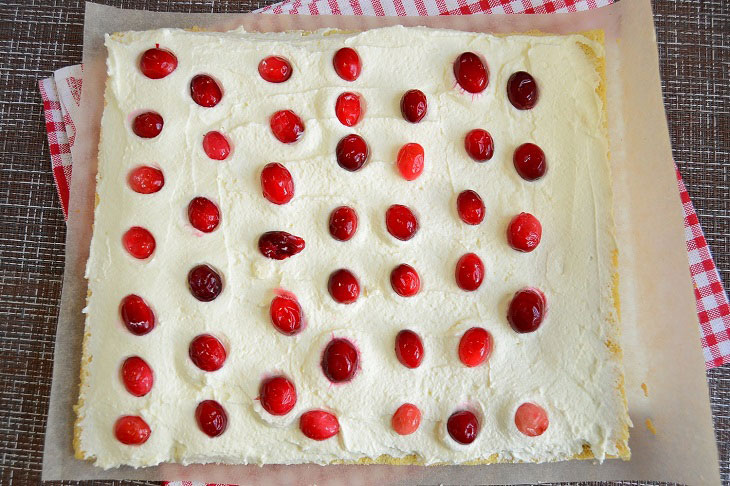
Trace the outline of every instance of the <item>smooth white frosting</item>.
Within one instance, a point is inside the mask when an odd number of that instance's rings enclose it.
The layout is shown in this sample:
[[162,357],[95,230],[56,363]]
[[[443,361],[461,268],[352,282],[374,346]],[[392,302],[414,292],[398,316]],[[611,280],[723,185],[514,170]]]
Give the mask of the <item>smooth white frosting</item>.
[[[81,392],[79,449],[101,467],[154,465],[161,462],[304,463],[417,454],[426,463],[471,461],[497,455],[500,460],[546,461],[570,458],[588,445],[599,459],[618,452],[628,418],[620,389],[621,365],[605,344],[617,339],[612,291],[614,241],[607,150],[595,57],[603,57],[602,46],[582,36],[496,36],[455,31],[394,27],[350,34],[323,31],[307,34],[195,33],[171,29],[107,36],[109,77],[103,118],[94,231],[87,269],[89,284],[85,377]],[[507,304],[515,291],[526,286],[538,286],[546,295],[551,309],[541,328],[533,334],[517,335],[506,322]],[[332,335],[351,339],[360,349],[361,369],[351,383],[332,386],[320,370],[320,354]],[[287,417],[269,417],[255,400],[263,376],[283,372],[297,386],[298,404]],[[268,306],[278,287],[296,294],[306,316],[307,328],[296,337],[276,333],[268,319]],[[491,77],[486,92],[474,97],[455,87],[452,63],[463,51],[475,51],[486,58]],[[261,196],[259,172],[269,162],[281,162],[292,172],[296,189],[291,203],[276,207]],[[542,221],[543,239],[536,251],[525,255],[508,248],[504,232],[510,219],[525,210]],[[196,369],[186,353],[191,338],[206,331],[220,338],[229,355],[223,369],[209,374]],[[460,334],[476,324],[489,330],[495,346],[487,365],[466,369],[456,357]],[[152,304],[158,323],[149,335],[133,336],[122,324],[118,311],[121,298],[134,292]],[[193,299],[185,284],[188,270],[201,262],[222,270],[226,288],[216,300],[207,304]],[[256,248],[260,233],[283,229],[306,239],[306,250],[284,262],[265,259]],[[119,378],[119,364],[129,355],[143,356],[156,373],[153,390],[141,399],[126,392]],[[522,181],[512,166],[513,149],[527,140],[539,144],[547,155],[548,175],[536,182]],[[338,437],[316,443],[299,432],[298,415],[313,407],[334,411],[341,425]],[[506,98],[506,79],[518,69],[530,72],[539,81],[540,101],[532,111],[517,111]],[[354,174],[338,167],[333,153],[341,136],[360,133],[371,147],[370,161]],[[399,202],[415,209],[421,226],[415,238],[403,243],[386,234],[385,208]],[[444,429],[449,414],[467,406],[478,412],[482,424],[478,438],[468,447],[453,442]],[[207,196],[221,207],[220,227],[210,235],[196,232],[187,221],[186,205],[194,196]],[[157,44],[174,52],[180,64],[172,74],[161,80],[146,79],[137,68],[140,54]],[[221,437],[209,438],[198,429],[193,414],[198,401],[217,399],[228,412],[228,429]],[[350,268],[361,282],[361,296],[354,305],[337,305],[327,293],[328,274],[340,267]],[[477,292],[462,292],[454,282],[455,261],[467,251],[482,256],[487,278]],[[424,340],[425,358],[418,370],[400,366],[393,351],[395,334],[403,328],[415,330]],[[517,431],[513,419],[516,408],[528,400],[545,407],[551,423],[542,437],[528,438]],[[286,146],[272,137],[268,117],[279,109],[293,109],[304,121],[307,129],[299,142]],[[141,414],[153,431],[142,446],[123,446],[113,437],[113,423],[123,414]],[[357,233],[348,243],[331,239],[327,227],[330,210],[344,203],[355,208],[360,218]],[[163,169],[165,188],[153,195],[134,194],[125,182],[129,170],[146,163]],[[189,79],[200,73],[211,74],[223,86],[223,100],[213,108],[198,107],[189,96]],[[134,260],[119,242],[125,230],[137,224],[152,231],[157,249],[148,261]],[[400,177],[394,163],[400,146],[415,141],[425,148],[425,171],[410,183]],[[389,285],[390,270],[400,263],[412,264],[420,274],[423,289],[415,298],[398,298]],[[366,107],[363,120],[353,129],[341,125],[334,114],[335,99],[344,90],[361,93]],[[464,189],[476,189],[486,204],[486,218],[480,226],[463,225],[455,211],[456,196]],[[496,141],[493,160],[477,164],[464,153],[463,137],[472,128],[486,128]],[[362,60],[362,73],[354,83],[341,80],[332,69],[332,54],[342,46],[354,46]],[[417,433],[400,437],[389,427],[392,413],[404,402],[417,404],[424,418]],[[268,54],[289,58],[295,71],[286,83],[272,84],[261,80],[256,65]],[[428,96],[428,115],[418,125],[403,121],[399,107],[400,95],[416,87]],[[142,110],[157,110],[165,119],[161,135],[151,140],[140,139],[129,130],[132,116]],[[232,141],[232,156],[222,162],[207,159],[200,144],[204,133],[219,129]]]

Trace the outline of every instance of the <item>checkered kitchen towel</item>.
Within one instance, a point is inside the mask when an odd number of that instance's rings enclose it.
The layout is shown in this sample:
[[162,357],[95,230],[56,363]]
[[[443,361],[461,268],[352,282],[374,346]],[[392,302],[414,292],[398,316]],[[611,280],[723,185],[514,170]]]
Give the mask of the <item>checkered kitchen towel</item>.
[[[614,0],[285,0],[279,3],[262,8],[256,12],[270,14],[404,16],[455,15],[504,13],[508,14],[533,13],[573,12],[609,5]],[[685,233],[691,274],[693,279],[702,338],[701,338],[707,369],[730,362],[730,305],[693,206],[679,172],[677,172],[678,185],[685,216]],[[79,106],[82,74],[81,66],[71,66],[55,72],[54,76],[40,81],[39,86],[43,100],[53,173],[64,213],[67,214],[72,163],[71,152],[75,136],[74,115]],[[168,483],[172,486],[205,486],[205,483],[183,482]]]

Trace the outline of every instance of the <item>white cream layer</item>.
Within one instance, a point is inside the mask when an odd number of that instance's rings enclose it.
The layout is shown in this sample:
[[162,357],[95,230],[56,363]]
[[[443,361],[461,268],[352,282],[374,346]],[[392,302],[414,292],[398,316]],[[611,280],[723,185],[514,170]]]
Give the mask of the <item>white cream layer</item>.
[[[603,111],[594,56],[603,57],[602,46],[582,36],[495,36],[455,31],[394,27],[344,35],[326,31],[309,34],[194,33],[171,29],[128,33],[107,37],[109,78],[103,119],[97,192],[99,196],[87,273],[91,295],[88,304],[86,357],[91,359],[80,394],[80,449],[100,467],[153,465],[161,462],[304,463],[417,454],[425,463],[471,461],[497,455],[500,460],[548,461],[570,458],[588,445],[599,459],[614,453],[628,419],[618,384],[623,371],[605,343],[617,339],[612,294],[612,254],[615,249],[606,140],[602,130]],[[517,335],[504,317],[511,295],[524,286],[538,286],[548,297],[550,311],[540,330],[532,334]],[[352,383],[332,386],[320,371],[320,353],[332,335],[350,338],[360,348],[361,369]],[[274,373],[285,373],[297,385],[298,404],[286,419],[264,420],[256,401],[260,379]],[[268,319],[268,305],[278,287],[296,293],[306,316],[307,328],[295,338],[275,333]],[[476,97],[455,88],[452,63],[465,50],[485,57],[490,71],[489,87]],[[267,162],[282,162],[293,174],[297,191],[291,203],[277,207],[262,198],[258,174]],[[542,221],[543,239],[536,251],[525,255],[509,248],[504,235],[508,221],[522,210],[533,213]],[[206,331],[219,337],[229,349],[223,369],[207,374],[194,367],[186,354],[191,338]],[[465,369],[456,352],[460,335],[473,324],[485,327],[494,336],[494,351],[487,365]],[[158,320],[155,330],[142,338],[129,333],[119,319],[119,300],[134,292],[152,304]],[[211,304],[194,300],[186,286],[186,272],[200,262],[220,268],[225,280],[224,292]],[[119,378],[119,364],[129,355],[141,355],[155,371],[155,385],[148,395],[139,399],[126,392]],[[260,233],[283,229],[306,239],[305,251],[285,261],[266,260],[256,249]],[[336,438],[315,443],[298,430],[298,415],[311,408],[325,408],[337,414],[342,429]],[[547,155],[548,175],[535,183],[518,177],[511,161],[515,146],[528,141],[539,144]],[[506,98],[507,77],[520,69],[532,73],[540,85],[540,101],[532,111],[517,111]],[[335,146],[341,137],[354,131],[368,141],[372,157],[361,171],[350,174],[335,163]],[[456,445],[443,430],[448,415],[467,405],[480,412],[481,433],[471,446]],[[384,230],[384,211],[396,202],[416,209],[421,231],[409,242],[398,242]],[[220,206],[223,221],[215,233],[200,235],[187,223],[186,205],[195,196],[207,196]],[[146,79],[137,69],[140,54],[156,44],[173,51],[180,62],[175,72],[161,80]],[[473,294],[458,290],[454,280],[455,261],[465,252],[475,252],[485,261],[487,279]],[[425,360],[418,370],[401,367],[393,352],[394,336],[404,327],[418,332],[425,342]],[[363,289],[355,305],[337,305],[326,292],[328,274],[341,266],[353,270]],[[198,401],[213,398],[228,410],[228,430],[211,440],[198,429],[193,414]],[[512,419],[517,406],[531,400],[547,409],[551,426],[541,437],[529,438],[518,432]],[[279,109],[293,109],[306,123],[303,139],[289,146],[276,141],[269,130],[268,117]],[[151,425],[152,435],[143,446],[125,446],[116,441],[111,430],[118,415],[139,414]],[[329,211],[343,203],[355,207],[360,217],[357,235],[346,244],[330,238],[327,228]],[[144,163],[162,168],[166,186],[153,196],[133,193],[124,181],[129,170]],[[133,260],[120,245],[123,231],[138,224],[151,230],[158,246],[149,261]],[[400,146],[416,141],[426,149],[425,172],[410,183],[399,177],[394,162]],[[190,78],[202,72],[214,76],[224,88],[223,100],[214,108],[198,107],[189,96]],[[400,262],[414,265],[422,278],[422,292],[409,299],[397,297],[389,286],[389,271]],[[340,124],[333,113],[336,97],[346,90],[362,94],[366,107],[363,121],[351,129]],[[456,195],[467,188],[478,191],[486,205],[486,220],[477,227],[462,224],[455,211]],[[488,129],[496,143],[492,161],[473,163],[462,148],[465,133],[476,127]],[[344,45],[356,48],[362,60],[362,75],[353,83],[339,79],[332,68],[332,54]],[[267,55],[282,55],[292,62],[295,74],[283,84],[265,83],[257,73],[258,62]],[[391,414],[404,402],[416,403],[424,416],[419,431],[400,437],[390,429]],[[142,110],[157,110],[166,120],[160,137],[140,140],[129,130],[132,116]],[[420,124],[403,121],[398,104],[403,93],[416,87],[428,96],[428,114]],[[220,129],[232,140],[233,153],[224,163],[207,159],[201,147],[203,133]]]

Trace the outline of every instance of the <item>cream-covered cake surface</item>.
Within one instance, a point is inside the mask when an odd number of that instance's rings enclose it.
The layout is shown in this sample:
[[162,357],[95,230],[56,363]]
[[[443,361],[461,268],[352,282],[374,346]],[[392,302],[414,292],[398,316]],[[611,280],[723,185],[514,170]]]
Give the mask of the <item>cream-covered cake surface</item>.
[[[89,294],[75,447],[78,456],[105,468],[122,465],[147,466],[162,462],[283,463],[326,463],[369,459],[424,464],[511,461],[541,462],[591,456],[628,458],[628,418],[623,390],[615,284],[616,253],[603,99],[602,42],[586,35],[492,35],[422,28],[393,27],[348,34],[326,30],[309,33],[190,32],[174,29],[108,35],[108,72],[97,178],[98,202],[87,272]],[[543,290],[550,308],[542,325],[534,334],[516,334],[505,319],[511,295],[527,285]],[[320,369],[321,352],[332,336],[350,339],[360,351],[360,369],[351,383],[332,385]],[[257,400],[262,377],[283,373],[296,385],[298,400],[295,409],[281,418],[267,414]],[[297,295],[307,327],[295,337],[276,332],[269,321],[269,304],[279,288]],[[477,96],[457,87],[452,63],[464,51],[479,52],[491,72],[487,89]],[[287,205],[275,206],[261,196],[260,172],[269,161],[284,164],[294,177],[295,195]],[[536,251],[521,254],[508,246],[505,234],[510,218],[524,211],[539,217],[543,238]],[[224,366],[216,372],[202,372],[188,358],[188,345],[195,336],[207,332],[220,338],[229,353]],[[119,313],[120,300],[129,293],[142,296],[155,309],[156,327],[148,335],[134,336],[123,326]],[[467,369],[456,353],[462,333],[474,325],[486,328],[495,340],[488,363]],[[260,234],[280,229],[305,238],[306,249],[282,262],[263,258],[256,245]],[[224,290],[212,303],[195,300],[187,286],[188,270],[204,262],[222,271]],[[528,70],[540,84],[540,101],[533,110],[519,111],[511,105],[504,90],[510,74]],[[146,396],[134,397],[124,389],[119,370],[123,359],[136,354],[154,370],[154,386]],[[548,174],[531,183],[519,178],[511,159],[516,146],[536,142],[546,154]],[[334,438],[317,442],[304,436],[297,425],[300,414],[311,409],[327,409],[337,416],[341,429]],[[348,133],[359,133],[370,146],[370,161],[358,172],[344,171],[335,160],[335,145]],[[397,241],[385,230],[384,213],[391,204],[405,204],[415,209],[421,228],[410,241]],[[155,80],[142,76],[137,65],[142,52],[158,44],[176,54],[179,66],[167,77]],[[187,204],[196,196],[206,196],[220,207],[221,226],[208,235],[196,231],[187,220]],[[418,369],[407,369],[396,360],[393,343],[398,330],[414,329],[423,339],[426,357]],[[360,279],[361,296],[352,306],[335,303],[326,290],[329,273],[344,266]],[[227,431],[212,439],[200,431],[195,420],[196,404],[208,398],[222,403],[228,415]],[[480,255],[486,268],[485,281],[476,292],[458,289],[453,274],[458,258],[469,251]],[[550,426],[540,437],[526,437],[514,426],[515,409],[523,402],[537,402],[547,411]],[[445,430],[450,413],[466,407],[476,411],[480,424],[479,436],[469,446],[456,443]],[[268,124],[272,112],[290,108],[305,122],[305,133],[295,144],[276,141]],[[409,142],[421,143],[425,152],[425,172],[415,181],[404,181],[394,166],[399,147]],[[337,242],[328,233],[328,214],[339,205],[353,206],[359,214],[359,228],[351,241]],[[114,438],[114,422],[122,415],[140,415],[153,431],[142,446],[123,445]],[[155,194],[135,194],[126,183],[128,171],[140,165],[158,166],[164,173],[164,188]],[[476,190],[484,200],[487,215],[480,226],[465,225],[456,214],[456,196],[465,189]],[[140,225],[153,233],[157,248],[147,260],[133,259],[120,243],[125,230]],[[190,100],[190,79],[199,73],[212,75],[223,88],[222,101],[211,109]],[[391,269],[402,262],[417,268],[422,283],[420,294],[406,299],[393,293],[389,279]],[[366,104],[362,121],[350,129],[335,117],[335,100],[344,90],[359,93]],[[464,135],[473,128],[486,128],[494,138],[494,157],[476,164],[464,151]],[[358,50],[363,71],[354,83],[339,78],[332,67],[333,53],[345,45]],[[404,92],[417,87],[429,98],[426,119],[414,124],[404,121],[398,104]],[[392,413],[405,402],[417,404],[423,416],[419,430],[402,437],[391,430]],[[272,54],[289,59],[294,73],[286,83],[264,82],[257,70],[258,61]],[[135,113],[152,109],[165,119],[161,134],[153,139],[140,139],[130,128]],[[224,161],[209,160],[202,148],[202,136],[213,129],[227,134],[233,153]]]

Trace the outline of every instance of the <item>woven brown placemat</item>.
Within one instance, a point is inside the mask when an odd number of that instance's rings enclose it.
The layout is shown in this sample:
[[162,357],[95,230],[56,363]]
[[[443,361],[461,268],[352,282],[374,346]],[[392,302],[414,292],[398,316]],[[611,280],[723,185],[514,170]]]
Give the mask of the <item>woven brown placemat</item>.
[[[38,484],[40,477],[45,423],[49,397],[56,318],[58,311],[64,262],[65,226],[52,179],[41,101],[36,82],[62,66],[81,62],[84,1],[0,1],[0,197],[0,485]],[[689,189],[726,287],[730,282],[730,3],[726,0],[663,0],[654,2],[665,101],[675,157]],[[730,483],[730,367],[708,371],[723,483]],[[246,12],[270,3],[262,0],[95,0],[99,2],[124,8],[195,12]],[[97,481],[83,484],[147,484]],[[629,485],[637,482],[599,483]],[[72,481],[51,484],[81,484]]]

